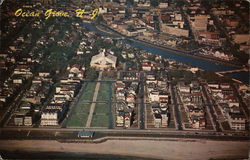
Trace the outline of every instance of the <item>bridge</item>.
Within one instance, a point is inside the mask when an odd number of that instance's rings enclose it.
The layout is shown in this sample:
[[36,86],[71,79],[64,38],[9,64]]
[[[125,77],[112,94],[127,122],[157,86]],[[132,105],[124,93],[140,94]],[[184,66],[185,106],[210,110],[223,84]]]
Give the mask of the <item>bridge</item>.
[[230,73],[243,72],[243,71],[247,72],[250,71],[246,68],[240,68],[242,69],[238,69],[226,71],[220,71],[215,73],[220,74],[225,74]]

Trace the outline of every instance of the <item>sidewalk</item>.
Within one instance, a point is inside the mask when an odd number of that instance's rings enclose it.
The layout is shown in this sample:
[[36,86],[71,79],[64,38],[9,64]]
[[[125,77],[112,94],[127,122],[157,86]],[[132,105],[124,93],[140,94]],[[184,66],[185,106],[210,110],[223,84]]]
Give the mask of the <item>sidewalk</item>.
[[[96,102],[100,86],[100,82],[97,82],[95,89],[95,90],[92,102],[91,104],[89,113],[88,118],[86,124],[86,128],[89,128],[90,127],[93,116],[94,111],[95,109],[96,103],[92,103],[95,102]],[[102,76],[103,71],[100,71],[99,76],[97,81],[100,81]]]

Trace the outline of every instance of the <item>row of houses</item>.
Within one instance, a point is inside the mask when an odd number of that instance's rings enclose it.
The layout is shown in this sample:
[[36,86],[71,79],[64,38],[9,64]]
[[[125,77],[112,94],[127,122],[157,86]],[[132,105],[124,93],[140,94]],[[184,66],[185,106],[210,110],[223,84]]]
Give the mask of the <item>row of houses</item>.
[[187,86],[184,82],[180,81],[182,82],[178,82],[177,87],[178,95],[180,96],[180,100],[183,104],[185,111],[186,115],[187,115],[190,126],[194,129],[204,129],[206,125],[206,121],[205,117],[206,111],[205,113],[205,108],[203,104],[202,94],[201,87],[198,81],[193,81],[189,84]]
[[13,116],[14,118],[14,124],[18,126],[29,126],[33,125],[34,121],[35,118],[36,120],[36,114],[40,112],[41,110],[41,105],[45,102],[48,97],[50,90],[51,92],[52,79],[49,72],[39,72],[38,75],[33,78],[32,83],[29,89],[25,92],[23,96],[20,104],[16,111],[15,111]]
[[163,127],[167,127],[169,123],[169,119],[170,115],[169,108],[168,103],[169,105],[169,99],[168,86],[167,79],[168,81],[167,73],[165,72],[160,72],[160,75],[156,75],[156,73],[154,72],[148,72],[145,74],[146,84],[146,88],[147,98],[150,104],[151,114],[153,118],[154,124],[155,127],[158,128]]
[[62,78],[59,83],[55,85],[55,92],[50,102],[43,108],[41,116],[41,121],[40,125],[43,126],[57,126],[64,119],[66,115],[68,110],[69,104],[74,98],[78,93],[81,85],[81,81],[82,75],[80,78],[78,73],[81,72],[82,68],[81,67],[77,65],[72,65],[74,66],[69,66],[67,67],[68,71],[68,77],[66,78]]
[[115,89],[116,87],[116,102],[117,100],[116,109],[116,126],[119,127],[123,127],[128,128],[132,125],[133,121],[135,115],[134,114],[135,104],[138,91],[138,87],[139,83],[137,82],[130,82],[126,83],[122,81],[117,81],[116,84]]
[[215,99],[219,108],[221,112],[223,117],[228,120],[231,129],[236,130],[245,130],[246,128],[246,118],[243,113],[241,107],[240,109],[241,106],[235,92],[232,87],[231,84],[227,83],[209,83],[208,86],[209,87],[208,90],[211,94],[213,98],[214,99]]

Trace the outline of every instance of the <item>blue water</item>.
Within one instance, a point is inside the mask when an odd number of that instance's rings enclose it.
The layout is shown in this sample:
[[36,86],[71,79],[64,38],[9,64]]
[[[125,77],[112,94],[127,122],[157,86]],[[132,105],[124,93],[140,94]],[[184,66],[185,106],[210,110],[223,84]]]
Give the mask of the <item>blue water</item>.
[[[180,55],[173,53],[170,52],[172,51],[167,51],[149,46],[136,42],[126,42],[132,46],[140,48],[152,53],[160,55],[165,58],[167,58],[175,60],[175,61],[185,63],[192,66],[198,67],[204,70],[210,70],[215,72],[220,71],[225,71],[237,69],[239,68],[232,67],[214,63],[214,62],[207,61],[190,57]],[[236,79],[246,84],[249,84],[249,72],[239,72],[237,73],[227,74],[228,77]],[[119,37],[119,36],[111,34],[105,33],[99,30],[93,25],[89,23],[84,23],[82,24],[90,30],[98,33],[103,36],[106,36],[114,38]]]
[[164,57],[164,58],[168,58],[173,59],[179,62],[182,62],[188,64],[192,66],[195,66],[205,70],[219,71],[223,71],[235,69],[237,68],[220,65],[218,65],[212,62],[198,59],[194,59],[194,58],[184,56],[172,53],[171,52],[156,48],[150,47],[151,46],[146,46],[136,42],[134,42],[130,45],[144,49],[152,53],[160,55]]
[[57,159],[59,160],[64,159],[68,159],[91,160],[152,160],[154,159],[146,158],[142,158],[130,156],[111,155],[109,154],[93,154],[87,153],[71,152],[67,151],[63,152],[38,152],[40,151],[34,152],[16,151],[1,151],[1,157],[4,159],[55,159],[53,160]]

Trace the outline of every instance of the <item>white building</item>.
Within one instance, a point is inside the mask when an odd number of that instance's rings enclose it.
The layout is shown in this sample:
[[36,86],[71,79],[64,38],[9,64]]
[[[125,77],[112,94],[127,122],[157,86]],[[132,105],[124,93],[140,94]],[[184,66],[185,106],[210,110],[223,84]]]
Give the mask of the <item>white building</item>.
[[57,119],[58,115],[57,112],[43,112],[41,116],[41,125],[44,126],[53,126],[58,125],[58,117]]
[[108,68],[116,68],[116,65],[117,57],[114,56],[110,54],[104,53],[106,52],[104,48],[99,54],[92,57],[90,65],[92,67],[103,70],[103,69]]
[[159,91],[151,91],[149,94],[149,101],[152,102],[158,102],[159,100]]
[[244,116],[242,115],[244,114],[236,113],[229,113],[228,116],[228,121],[231,128],[231,129],[236,130],[245,130],[246,122],[246,120]]

